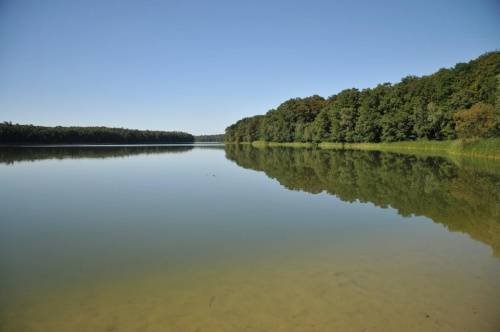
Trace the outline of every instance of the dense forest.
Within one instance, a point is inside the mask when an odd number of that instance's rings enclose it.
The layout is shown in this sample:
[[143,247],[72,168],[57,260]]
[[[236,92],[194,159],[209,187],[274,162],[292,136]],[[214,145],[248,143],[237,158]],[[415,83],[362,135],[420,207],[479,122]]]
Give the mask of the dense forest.
[[190,143],[194,142],[194,136],[190,134],[182,132],[151,131],[147,130],[145,131],[119,128],[97,127],[50,127],[27,125],[13,124],[9,122],[0,123],[0,144],[90,144],[111,143],[115,144],[162,143]]
[[217,134],[213,135],[199,135],[195,136],[195,142],[201,142],[199,143],[208,142],[223,142],[225,139],[225,134]]
[[407,217],[412,215],[425,216],[446,226],[449,230],[467,233],[473,238],[491,246],[495,257],[500,257],[500,172],[490,172],[489,166],[481,170],[465,165],[458,165],[446,159],[438,157],[424,157],[376,151],[344,150],[331,150],[304,148],[266,147],[257,148],[250,145],[230,144],[225,146],[226,157],[242,167],[263,172],[270,178],[275,179],[287,189],[307,192],[315,194],[326,192],[348,202],[370,202],[379,207],[386,208],[390,206],[398,211],[400,215]]
[[454,68],[448,69],[444,68],[429,76],[407,76],[396,84],[386,83],[360,91],[354,88],[344,90],[326,99],[317,95],[305,98],[295,98],[285,101],[276,109],[269,110],[266,114],[245,118],[226,128],[225,140],[229,142],[250,142],[255,141],[278,142],[338,142],[342,143],[385,142],[423,140],[444,140],[460,138],[493,137],[500,137],[500,51],[487,53],[468,63],[458,63]]

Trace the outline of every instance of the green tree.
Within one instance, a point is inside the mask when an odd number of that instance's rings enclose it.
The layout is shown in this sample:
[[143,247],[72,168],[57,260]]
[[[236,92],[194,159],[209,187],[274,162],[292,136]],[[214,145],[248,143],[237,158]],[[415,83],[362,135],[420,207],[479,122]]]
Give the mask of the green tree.
[[458,111],[453,117],[456,124],[455,128],[458,135],[461,139],[477,138],[481,137],[485,138],[490,137],[499,136],[498,126],[499,124],[499,114],[493,105],[485,104],[481,102],[476,104],[469,109]]
[[410,75],[403,78],[396,84],[386,83],[380,84],[373,89],[365,89],[361,92],[354,88],[344,90],[325,99],[316,95],[305,98],[293,98],[286,101],[277,108],[269,111],[256,122],[238,121],[236,126],[229,126],[226,133],[229,141],[253,141],[257,136],[259,140],[279,142],[385,142],[413,140],[417,139],[444,140],[456,138],[454,114],[463,109],[470,109],[474,104],[481,103],[500,106],[500,51],[485,54],[467,63],[458,63],[454,68],[442,69],[431,75],[420,77]]

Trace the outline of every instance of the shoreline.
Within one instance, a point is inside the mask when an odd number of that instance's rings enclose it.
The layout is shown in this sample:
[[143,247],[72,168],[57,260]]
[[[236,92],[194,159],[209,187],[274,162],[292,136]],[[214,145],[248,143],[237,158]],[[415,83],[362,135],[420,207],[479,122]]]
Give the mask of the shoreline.
[[383,143],[333,143],[329,142],[315,143],[302,143],[294,142],[284,143],[257,141],[251,142],[223,142],[226,144],[248,144],[257,147],[269,146],[292,147],[302,147],[309,148],[318,147],[322,149],[347,149],[370,150],[409,152],[432,152],[440,154],[446,154],[479,158],[495,159],[500,160],[500,138],[491,138],[489,139],[479,139],[466,142],[465,143],[460,140],[440,141],[416,141]]

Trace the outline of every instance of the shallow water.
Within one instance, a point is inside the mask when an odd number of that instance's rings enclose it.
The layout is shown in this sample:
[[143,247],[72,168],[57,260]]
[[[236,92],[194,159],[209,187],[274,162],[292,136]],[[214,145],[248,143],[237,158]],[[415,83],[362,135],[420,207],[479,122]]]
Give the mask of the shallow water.
[[498,256],[500,233],[499,207],[500,181],[498,175],[465,167],[441,158],[424,158],[378,153],[300,149],[256,149],[249,147],[102,147],[4,148],[0,150],[1,254],[1,329],[7,331],[336,331],[497,331],[500,326],[500,263]]

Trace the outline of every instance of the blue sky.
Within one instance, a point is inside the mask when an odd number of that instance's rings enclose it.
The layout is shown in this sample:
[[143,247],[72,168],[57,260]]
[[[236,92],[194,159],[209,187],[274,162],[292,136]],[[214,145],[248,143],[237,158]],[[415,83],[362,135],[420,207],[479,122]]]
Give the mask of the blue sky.
[[185,131],[196,135],[223,133],[226,127],[244,117],[263,114],[288,99],[316,94],[326,97],[352,87],[362,89],[386,82],[395,83],[407,75],[428,75],[443,67],[449,68],[460,62],[467,62],[486,52],[500,49],[500,0],[346,1],[275,1],[271,0],[229,1],[80,0],[0,0],[0,121],[51,126],[64,125],[126,127],[125,128]]

